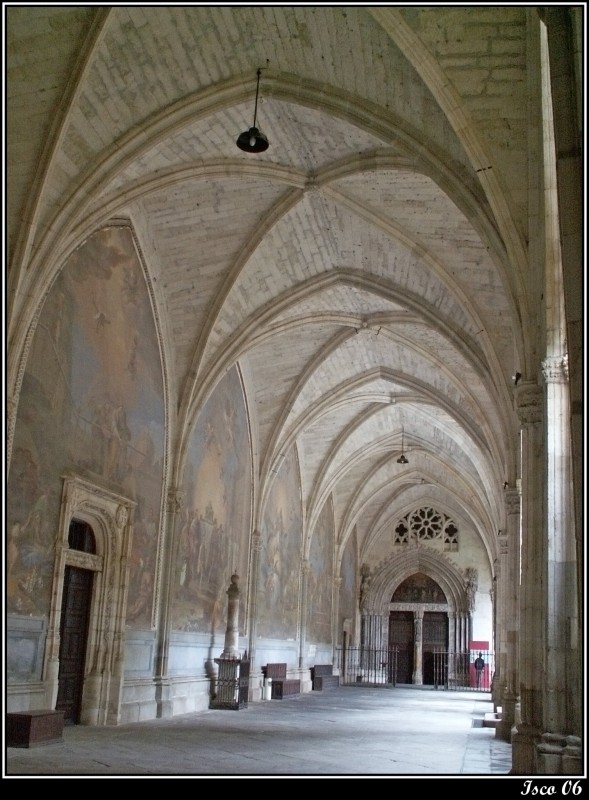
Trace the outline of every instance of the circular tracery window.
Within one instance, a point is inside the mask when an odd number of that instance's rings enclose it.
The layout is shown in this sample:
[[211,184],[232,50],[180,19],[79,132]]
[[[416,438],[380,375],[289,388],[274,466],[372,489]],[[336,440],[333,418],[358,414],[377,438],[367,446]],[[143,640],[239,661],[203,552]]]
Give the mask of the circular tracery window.
[[411,540],[425,540],[429,541],[438,540],[442,541],[444,549],[451,550],[458,550],[458,530],[452,519],[430,507],[422,507],[408,514],[397,524],[394,534],[394,544],[406,544]]
[[410,527],[417,539],[433,539],[439,536],[443,527],[443,519],[441,514],[430,507],[425,507],[412,512],[409,516],[409,521]]

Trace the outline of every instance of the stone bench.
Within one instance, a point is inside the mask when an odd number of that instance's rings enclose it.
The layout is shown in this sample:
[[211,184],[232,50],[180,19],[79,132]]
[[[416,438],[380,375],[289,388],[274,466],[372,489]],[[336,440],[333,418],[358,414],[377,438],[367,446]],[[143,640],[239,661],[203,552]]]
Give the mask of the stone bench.
[[6,746],[11,747],[34,747],[63,741],[64,711],[44,709],[28,711],[6,713]]
[[333,665],[329,664],[318,664],[311,667],[312,685],[313,690],[320,690],[339,687],[340,683],[339,675],[333,675]]
[[282,699],[287,696],[295,696],[300,694],[301,690],[301,681],[298,679],[287,679],[287,663],[269,663],[261,669],[266,679],[272,679],[271,690],[271,699]]

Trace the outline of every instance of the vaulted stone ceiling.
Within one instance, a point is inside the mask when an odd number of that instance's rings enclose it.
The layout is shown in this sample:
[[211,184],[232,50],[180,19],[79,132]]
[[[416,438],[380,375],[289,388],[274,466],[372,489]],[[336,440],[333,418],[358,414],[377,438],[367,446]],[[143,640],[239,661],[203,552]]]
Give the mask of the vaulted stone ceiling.
[[[332,492],[341,545],[355,525],[365,550],[390,524],[394,512],[423,502],[463,514],[481,534],[491,560],[495,555],[503,482],[515,474],[512,376],[526,360],[522,335],[528,316],[522,281],[526,232],[526,87],[524,76],[525,8],[209,6],[37,7],[7,8],[8,100],[9,361],[14,372],[40,299],[69,253],[99,226],[114,220],[131,221],[152,286],[170,384],[170,421],[180,468],[188,427],[218,380],[238,361],[249,396],[258,465],[257,484],[263,491],[291,444],[298,444],[308,529]],[[257,122],[271,142],[267,152],[247,155],[235,146],[237,135],[253,123],[257,67],[262,67]],[[397,464],[402,445],[410,463]]]

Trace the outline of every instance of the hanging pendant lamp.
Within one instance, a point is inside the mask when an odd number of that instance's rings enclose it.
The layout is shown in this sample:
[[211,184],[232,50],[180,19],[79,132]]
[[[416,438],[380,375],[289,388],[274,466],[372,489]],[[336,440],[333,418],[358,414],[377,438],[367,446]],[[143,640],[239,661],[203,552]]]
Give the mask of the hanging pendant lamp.
[[253,126],[240,134],[236,141],[237,146],[244,152],[253,153],[258,153],[263,152],[268,149],[269,143],[267,138],[256,126],[257,109],[259,88],[261,69],[257,69],[257,82],[255,104]]
[[399,458],[397,459],[397,463],[402,464],[407,464],[409,463],[407,458],[405,457],[404,452],[404,428],[402,428],[402,443],[401,454]]

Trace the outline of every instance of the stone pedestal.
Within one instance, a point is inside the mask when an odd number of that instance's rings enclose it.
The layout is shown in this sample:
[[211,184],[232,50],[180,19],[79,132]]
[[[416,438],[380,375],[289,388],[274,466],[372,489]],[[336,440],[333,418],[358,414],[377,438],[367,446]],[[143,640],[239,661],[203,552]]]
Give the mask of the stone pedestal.
[[239,593],[238,582],[240,577],[234,573],[231,577],[231,583],[227,591],[228,599],[227,627],[225,637],[224,649],[220,657],[213,660],[218,666],[218,673],[216,681],[216,690],[211,701],[211,708],[230,709],[235,710],[247,705],[249,692],[249,672],[250,664],[245,652],[242,660],[238,647]]
[[238,587],[239,577],[236,573],[231,576],[231,583],[227,591],[228,599],[227,627],[226,629],[224,649],[220,659],[231,659],[240,657],[238,646],[239,597],[240,593]]

